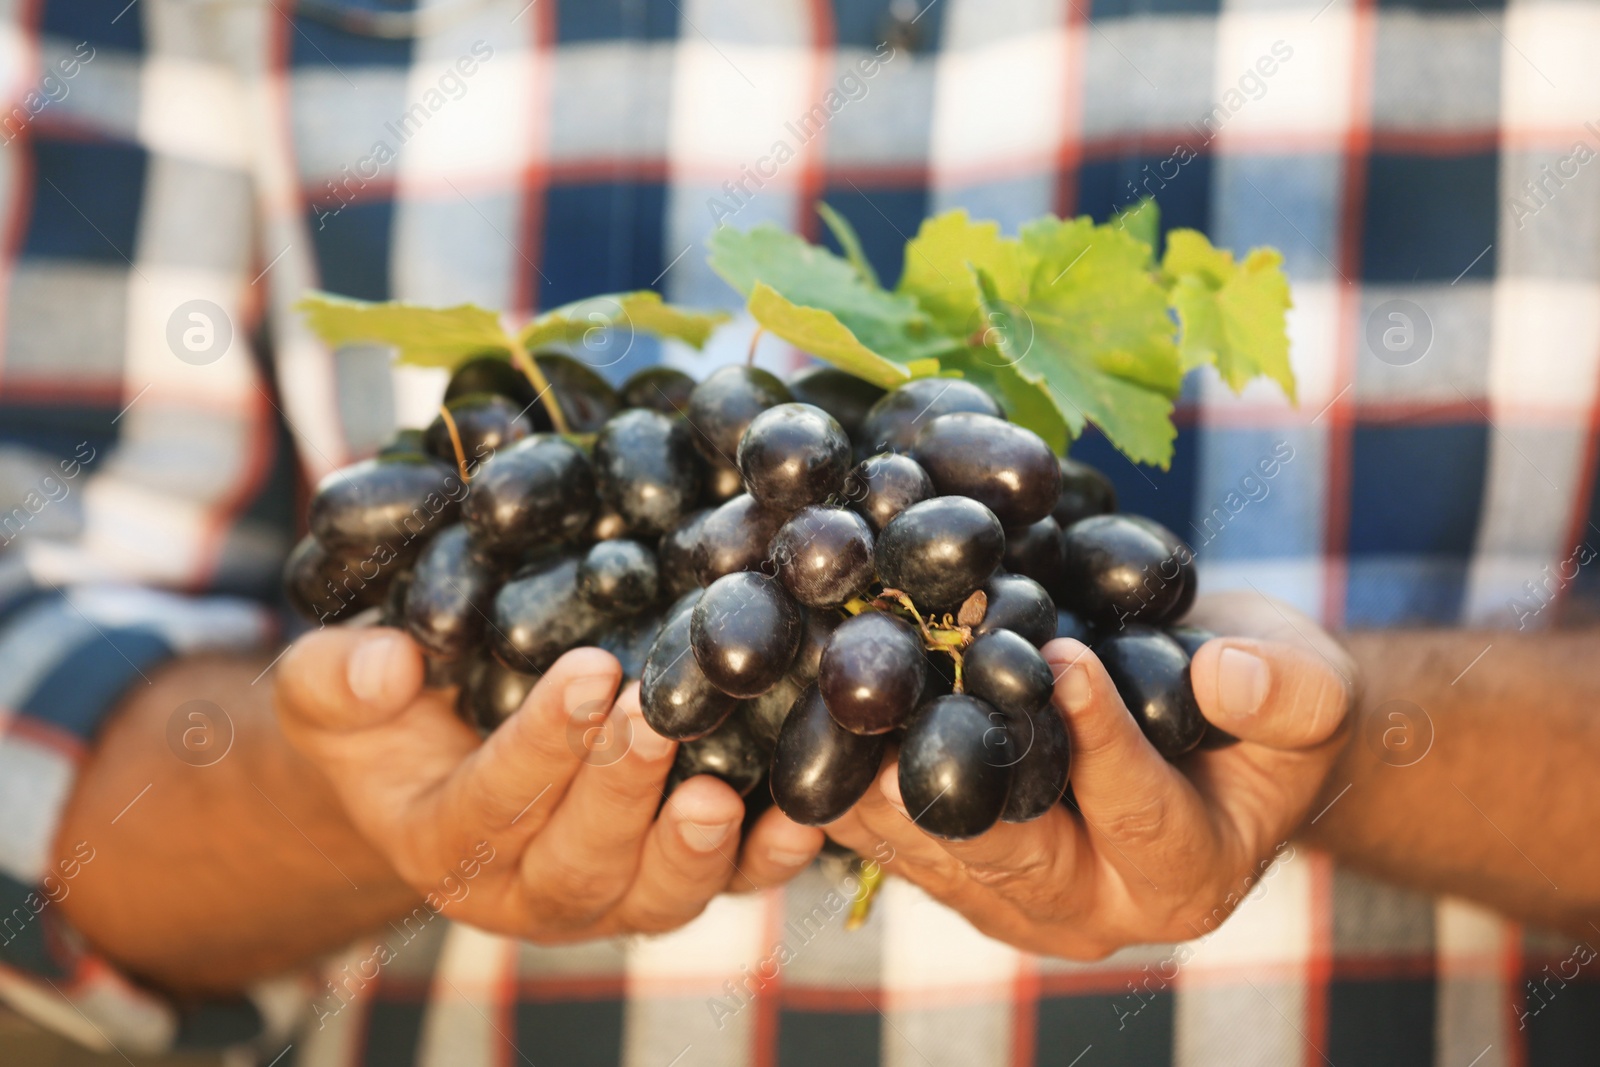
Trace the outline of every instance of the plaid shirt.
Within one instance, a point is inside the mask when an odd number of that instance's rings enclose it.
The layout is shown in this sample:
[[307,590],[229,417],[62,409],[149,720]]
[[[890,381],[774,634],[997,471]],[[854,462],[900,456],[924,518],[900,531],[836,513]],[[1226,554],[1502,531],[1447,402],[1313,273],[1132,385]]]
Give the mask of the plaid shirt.
[[[1032,957],[989,940],[906,884],[891,881],[867,927],[847,934],[819,867],[780,892],[717,900],[700,920],[666,937],[544,950],[439,921],[406,923],[365,938],[318,979],[265,985],[241,1003],[179,1009],[117,974],[62,923],[55,902],[93,872],[94,841],[52,855],[58,813],[102,715],[169,656],[282,643],[275,583],[311,479],[371,450],[398,424],[420,425],[438,401],[439,373],[390,369],[381,351],[322,348],[289,309],[304,288],[531,311],[600,291],[654,286],[678,302],[735,305],[698,250],[714,224],[771,221],[817,236],[818,198],[850,217],[882,277],[898,276],[901,243],[925,215],[959,205],[1012,226],[1041,212],[1106,214],[1148,192],[1173,226],[1199,226],[1230,247],[1280,246],[1296,287],[1291,324],[1300,408],[1259,386],[1234,399],[1209,371],[1188,382],[1171,471],[1136,469],[1091,436],[1075,452],[1111,473],[1127,506],[1191,535],[1207,589],[1254,585],[1339,626],[1426,623],[1535,626],[1596,599],[1596,446],[1600,431],[1600,5],[1573,0],[948,0],[620,0],[438,0],[416,13],[391,4],[50,0],[6,5],[0,80],[0,662],[0,995],[42,1022],[119,1052],[234,1043],[285,1065],[696,1064],[1430,1064],[1459,1067],[1589,1062],[1600,1030],[1592,948],[1533,936],[1475,907],[1385,888],[1305,851],[1286,850],[1229,922],[1190,945],[1137,948],[1090,966]],[[723,332],[709,358],[641,342],[602,370],[617,378],[659,357],[699,369],[744,351],[749,325]]]

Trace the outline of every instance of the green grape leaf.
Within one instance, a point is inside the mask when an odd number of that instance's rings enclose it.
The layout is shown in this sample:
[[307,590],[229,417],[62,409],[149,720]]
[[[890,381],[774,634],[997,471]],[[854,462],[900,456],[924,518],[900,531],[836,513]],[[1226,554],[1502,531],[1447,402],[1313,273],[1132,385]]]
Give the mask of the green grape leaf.
[[1286,314],[1291,304],[1288,280],[1282,269],[1282,256],[1275,249],[1255,248],[1239,263],[1230,252],[1214,248],[1206,237],[1194,230],[1173,230],[1161,268],[1172,284],[1169,300],[1178,317],[1181,329],[1179,348],[1184,370],[1211,363],[1234,392],[1239,392],[1252,379],[1261,374],[1278,383],[1292,403],[1296,401],[1296,385],[1288,357]]
[[912,377],[912,365],[924,376],[938,370],[938,361],[932,360],[903,365],[885,359],[867,347],[831,312],[818,308],[797,305],[763,282],[757,282],[749,296],[748,308],[757,321],[769,332],[851,374],[886,389],[900,384]]
[[882,288],[877,275],[863,250],[858,235],[847,219],[826,203],[818,201],[817,211],[839,244],[847,259],[856,270],[862,281],[872,288]]
[[959,372],[960,376],[986,390],[1000,402],[1009,420],[1038,434],[1058,454],[1064,454],[1070,441],[1075,435],[1056,398],[1042,377],[1029,373],[1026,358],[1011,362],[997,347],[971,346],[941,360],[941,373]]
[[1027,252],[1016,239],[1002,237],[998,223],[990,221],[973,222],[964,210],[957,209],[923,221],[917,235],[906,244],[903,273],[896,291],[913,297],[946,333],[963,338],[986,327],[979,312],[980,298],[969,265],[980,268],[992,279],[1001,300],[1021,300],[1029,267]]
[[374,343],[395,346],[401,363],[452,369],[467,358],[493,351],[509,352],[510,341],[496,313],[469,303],[441,309],[395,301],[375,303],[351,299],[320,291],[310,291],[295,304],[314,333],[330,346],[358,343]]
[[650,289],[591,297],[553,309],[538,316],[521,330],[519,340],[526,350],[555,342],[580,343],[593,336],[593,331],[634,331],[660,337],[681,340],[698,349],[702,347],[715,327],[728,319],[727,313],[691,311],[665,303],[659,293]]
[[1150,251],[1149,263],[1153,264],[1157,257],[1160,232],[1160,210],[1154,198],[1146,197],[1135,204],[1117,212],[1112,221],[1114,225],[1123,229],[1146,245]]
[[864,348],[887,359],[903,363],[919,359],[936,358],[961,346],[959,341],[940,332],[914,300],[867,285],[855,267],[846,260],[768,223],[746,231],[720,226],[709,238],[711,268],[749,299],[758,283],[765,284],[790,304],[829,312]]

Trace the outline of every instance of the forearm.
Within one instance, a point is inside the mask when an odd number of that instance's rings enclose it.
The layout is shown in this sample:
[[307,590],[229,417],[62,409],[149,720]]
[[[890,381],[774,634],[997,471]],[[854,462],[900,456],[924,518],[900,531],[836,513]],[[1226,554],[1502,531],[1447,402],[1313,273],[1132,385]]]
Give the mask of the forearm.
[[1520,919],[1592,937],[1591,922],[1600,922],[1600,850],[1593,847],[1600,802],[1594,769],[1600,765],[1600,632],[1526,634],[1443,632],[1357,633],[1347,642],[1362,671],[1364,687],[1353,735],[1301,834],[1352,867],[1410,887],[1474,899]]
[[[180,993],[229,991],[313,958],[412,908],[417,899],[382,858],[350,827],[326,779],[284,742],[272,713],[272,673],[253,683],[268,661],[212,658],[178,661],[136,688],[108,722],[79,778],[57,838],[57,855],[68,857],[80,841],[95,850],[60,905],[68,918],[113,962],[158,985]],[[225,710],[235,733],[228,754],[205,767],[180,759],[168,739],[169,723],[182,704],[205,699]]]

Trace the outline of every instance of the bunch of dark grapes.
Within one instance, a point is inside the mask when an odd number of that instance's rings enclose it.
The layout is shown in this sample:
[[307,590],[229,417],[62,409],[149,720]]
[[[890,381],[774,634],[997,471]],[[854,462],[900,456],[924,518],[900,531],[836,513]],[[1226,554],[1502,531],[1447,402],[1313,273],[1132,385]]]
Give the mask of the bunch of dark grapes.
[[1010,422],[987,392],[959,379],[920,379],[886,392],[833,368],[811,368],[785,382],[753,366],[723,366],[698,383],[671,368],[646,369],[616,389],[565,355],[535,356],[570,432],[558,435],[536,392],[509,362],[491,356],[467,362],[453,374],[440,415],[426,431],[404,431],[376,457],[329,475],[311,501],[311,533],[296,549],[285,572],[290,601],[313,621],[330,622],[376,607],[383,623],[405,628],[428,654],[430,683],[458,687],[461,714],[487,732],[515,712],[540,674],[568,649],[591,643],[612,652],[640,684],[643,715],[654,730],[681,743],[668,788],[698,773],[716,775],[763,808],[770,797],[791,819],[816,826],[838,819],[868,790],[890,745],[898,748],[900,789],[908,811],[928,833],[957,839],[1044,815],[1066,793],[1070,738],[1050,700],[1054,678],[1039,649],[1058,635],[1091,642],[1150,742],[1167,758],[1232,739],[1206,728],[1189,685],[1189,656],[1211,635],[1176,624],[1195,597],[1193,557],[1180,539],[1153,521],[1117,513],[1112,485],[1094,468],[1056,455],[1038,435]]

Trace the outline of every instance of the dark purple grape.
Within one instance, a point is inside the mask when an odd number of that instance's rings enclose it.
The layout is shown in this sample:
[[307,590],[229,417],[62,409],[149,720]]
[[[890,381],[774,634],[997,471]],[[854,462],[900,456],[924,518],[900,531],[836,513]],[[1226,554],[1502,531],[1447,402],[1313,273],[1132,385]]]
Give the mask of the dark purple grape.
[[712,509],[702,509],[686,515],[660,538],[657,549],[658,570],[662,592],[668,596],[679,596],[698,586],[698,577],[695,559],[695,553],[701,527]]
[[741,494],[713,510],[701,524],[695,548],[695,570],[700,584],[707,585],[726,574],[761,569],[768,559],[768,546],[786,518],[784,514],[763,508],[748,494]]
[[852,439],[857,438],[868,411],[886,393],[883,389],[840,369],[823,364],[816,364],[788,378],[786,385],[796,401],[813,405],[827,412],[837,420]]
[[505,665],[526,673],[542,673],[563,653],[587,641],[603,627],[606,617],[588,605],[578,593],[576,579],[579,563],[577,557],[563,557],[520,573],[502,586],[495,598],[489,633],[491,650]]
[[310,503],[309,522],[311,532],[329,553],[347,560],[372,561],[384,568],[396,559],[412,560],[430,536],[456,519],[468,489],[453,466],[430,458],[399,456],[365,460],[328,474],[318,485]]
[[399,456],[424,457],[428,455],[425,430],[413,428],[403,428],[396,431],[394,437],[377,452],[376,458],[381,459],[391,458]]
[[732,713],[738,702],[715,687],[702,672],[690,647],[692,610],[680,610],[676,604],[651,649],[642,672],[640,698],[643,718],[652,729],[662,736],[681,741],[703,736],[711,732]]
[[716,462],[705,465],[703,479],[704,486],[701,496],[701,503],[710,507],[714,507],[745,493],[742,473],[731,463]]
[[412,569],[408,566],[394,574],[384,596],[378,622],[382,626],[403,629],[405,625],[405,601],[412,579]]
[[1198,745],[1207,727],[1192,690],[1188,657],[1176,641],[1159,631],[1143,625],[1133,625],[1101,639],[1094,648],[1121,697],[1148,740],[1165,759],[1174,759]]
[[869,610],[840,623],[823,654],[817,684],[831,713],[841,726],[855,733],[870,734],[886,733],[902,724],[921,703],[925,684],[923,646],[919,635],[909,624],[886,613]]
[[1010,630],[1020,635],[1036,647],[1040,647],[1056,636],[1057,612],[1049,594],[1038,582],[1025,575],[994,574],[982,587],[987,599],[986,614],[974,630],[975,635],[1002,629]]
[[1010,727],[1014,749],[1020,749],[1021,753],[1012,768],[1011,788],[1002,817],[1003,821],[1017,823],[1030,821],[1047,813],[1064,795],[1069,776],[1071,748],[1070,738],[1062,717],[1053,704],[1048,703],[1024,718],[1013,721]]
[[971,695],[953,694],[935,699],[922,706],[909,724],[900,748],[898,775],[902,801],[909,816],[923,831],[950,840],[968,839],[984,833],[999,820],[1007,802],[1016,754],[1012,747],[1009,723],[1003,714]]
[[473,551],[466,528],[458,524],[442,529],[419,555],[413,571],[404,606],[406,629],[428,653],[456,660],[479,648],[500,578],[499,574]]
[[910,454],[926,470],[940,494],[967,496],[987,506],[1008,530],[1026,527],[1049,515],[1060,494],[1060,472],[1056,456],[1042,438],[1026,429],[996,417],[967,412],[943,415],[927,422],[917,437]]
[[804,628],[800,645],[790,669],[791,673],[804,684],[810,684],[816,680],[820,672],[822,656],[834,632],[844,622],[844,616],[835,611],[827,609],[805,609],[804,614]]
[[476,657],[458,697],[458,710],[464,719],[489,733],[520,709],[539,676],[512,670],[490,655]]
[[788,403],[768,408],[753,419],[738,443],[737,463],[749,493],[766,507],[787,512],[822,502],[839,493],[852,464],[850,442],[840,424],[823,410],[806,404]]
[[1056,612],[1055,631],[1054,638],[1069,638],[1085,644],[1091,644],[1093,640],[1093,631],[1079,616],[1072,612],[1063,609]]
[[516,409],[532,415],[532,407],[538,403],[538,392],[524,373],[516,368],[504,354],[478,356],[463,363],[452,373],[443,398],[445,403],[470,394],[492,393],[506,398],[514,404]]
[[717,688],[735,697],[751,698],[764,693],[786,673],[800,643],[804,623],[799,608],[776,580],[747,571],[723,576],[710,584],[692,610],[692,648],[703,673]]
[[980,387],[959,379],[941,378],[921,378],[900,385],[875,403],[863,421],[857,444],[865,454],[884,452],[906,452],[911,448],[921,430],[931,421],[943,415],[958,412],[973,412],[1002,418],[1004,414],[999,405]]
[[628,528],[626,521],[620,513],[602,503],[593,514],[581,538],[584,542],[594,542],[611,540],[627,536]]
[[818,826],[833,822],[846,813],[866,793],[876,778],[887,742],[887,735],[859,735],[845,730],[834,721],[816,686],[809,686],[795,703],[781,727],[771,765],[771,792],[778,807],[793,821],[806,825]]
[[640,679],[649,652],[665,621],[664,615],[646,613],[611,624],[594,638],[594,644],[617,658],[622,668],[624,681]]
[[792,397],[781,381],[767,371],[740,364],[720,367],[697,385],[690,396],[688,418],[697,434],[696,443],[704,457],[710,462],[728,465],[734,464],[740,439],[754,418],[767,408],[792,401]]
[[876,569],[884,585],[908,594],[920,610],[940,613],[955,612],[971,593],[984,584],[1000,562],[1004,552],[1004,533],[998,520],[987,507],[966,497],[949,496],[930,499],[909,507],[887,525],[878,536],[875,548]]
[[632,374],[618,389],[619,399],[623,408],[643,408],[670,415],[686,415],[690,396],[696,384],[692,376],[673,368],[658,365],[645,368]]
[[[480,465],[499,450],[528,436],[533,431],[532,422],[512,401],[492,393],[476,393],[457,397],[444,404],[454,422],[469,473],[474,473]],[[458,462],[455,444],[441,414],[426,429],[426,449],[436,458],[453,466]]]
[[1053,687],[1053,672],[1035,646],[1011,630],[999,629],[975,638],[964,654],[963,673],[965,691],[1019,722],[1049,702]]
[[[1214,632],[1197,626],[1187,625],[1173,625],[1165,628],[1164,632],[1178,644],[1192,661],[1193,657],[1204,644],[1218,636]],[[1214,750],[1228,747],[1238,743],[1240,739],[1208,721],[1204,734],[1198,747],[1203,750]]]
[[[288,600],[295,611],[308,621],[323,624],[335,622],[383,602],[392,575],[372,561],[358,561],[354,564],[330,555],[312,535],[306,535],[295,547],[284,566],[283,583]],[[372,578],[363,577],[363,571],[370,573]]]
[[1063,532],[1064,560],[1062,590],[1063,605],[1094,625],[1113,629],[1134,621],[1157,625],[1177,617],[1178,611],[1192,598],[1192,572],[1187,574],[1168,543],[1146,526],[1118,513],[1083,519]]
[[757,697],[746,700],[740,705],[740,713],[748,723],[752,733],[770,754],[775,744],[783,723],[795,702],[809,683],[801,680],[792,670],[770,689]]
[[809,607],[839,606],[867,589],[873,579],[874,567],[872,534],[865,521],[855,512],[835,507],[808,506],[795,513],[779,530],[769,544],[769,555],[783,584],[798,602]]
[[1060,495],[1052,513],[1063,530],[1084,518],[1114,512],[1117,508],[1116,494],[1111,482],[1097,469],[1089,465],[1063,456],[1059,461],[1062,481]]
[[[1123,516],[1148,530],[1163,543],[1167,560],[1176,562],[1179,575],[1177,580],[1183,590],[1167,619],[1172,620],[1182,619],[1193,605],[1198,591],[1198,581],[1193,550],[1188,544],[1166,526],[1148,517],[1129,513]],[[1169,574],[1172,566],[1169,562],[1162,565],[1161,574]]]
[[643,535],[658,536],[672,528],[684,515],[695,509],[700,492],[701,465],[694,449],[691,431],[683,420],[643,409],[628,409],[607,422],[596,439],[593,458],[597,489],[602,500],[620,513],[631,530]]
[[725,782],[742,796],[748,795],[766,774],[768,749],[755,738],[745,720],[740,715],[731,715],[707,735],[680,743],[663,791],[669,795],[678,784],[700,774],[708,774]]
[[850,506],[864,517],[875,533],[880,531],[904,509],[936,495],[929,475],[909,456],[891,453],[882,453],[868,458],[857,465],[846,480],[844,495]]
[[659,589],[656,557],[648,548],[636,541],[617,539],[597,543],[583,556],[578,568],[576,579],[580,595],[596,610],[613,617],[631,615],[644,611],[656,603]]
[[[533,360],[550,385],[551,393],[558,403],[572,433],[596,433],[622,406],[614,388],[592,368],[576,359],[560,353],[542,352],[534,355]],[[542,400],[527,410],[537,431],[547,432],[554,428]]]
[[549,543],[575,539],[583,533],[596,507],[594,472],[587,456],[574,445],[556,436],[534,435],[504,449],[485,463],[473,482],[461,516],[479,550],[500,558],[513,557]]
[[1062,576],[1063,552],[1060,527],[1054,518],[1048,516],[1029,526],[1006,530],[1006,550],[1002,565],[1009,571],[1032,578],[1047,590],[1058,590]]

